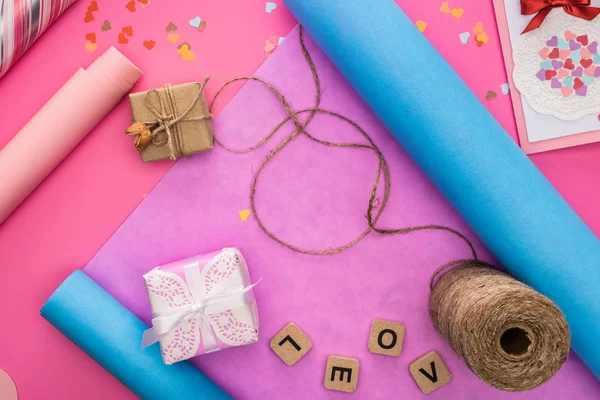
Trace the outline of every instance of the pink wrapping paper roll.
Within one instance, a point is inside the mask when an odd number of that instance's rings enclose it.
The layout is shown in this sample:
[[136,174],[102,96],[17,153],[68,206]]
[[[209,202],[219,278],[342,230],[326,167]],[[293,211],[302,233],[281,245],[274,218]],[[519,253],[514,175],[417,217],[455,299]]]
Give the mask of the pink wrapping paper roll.
[[0,224],[71,151],[102,118],[114,107],[121,97],[128,92],[141,75],[141,71],[115,48],[111,47],[86,69],[79,69],[65,84],[0,152]]
[[8,70],[25,52],[46,29],[76,0],[5,0],[0,2],[0,77],[2,77]]

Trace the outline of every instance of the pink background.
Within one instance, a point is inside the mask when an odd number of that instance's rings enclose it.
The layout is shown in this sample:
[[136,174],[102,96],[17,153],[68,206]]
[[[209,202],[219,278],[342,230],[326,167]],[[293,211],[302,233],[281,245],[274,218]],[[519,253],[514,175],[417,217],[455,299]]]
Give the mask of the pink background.
[[[62,280],[73,270],[84,266],[172,165],[168,162],[143,165],[122,132],[130,120],[127,102],[123,101],[72,154],[0,228],[0,303],[4,322],[0,337],[0,366],[14,378],[22,399],[50,398],[73,399],[135,398],[131,393],[39,316],[39,308]],[[213,78],[208,88],[208,97],[228,77],[252,73],[265,58],[264,45],[268,36],[286,36],[296,22],[279,2],[277,9],[270,14],[265,13],[265,2],[256,0],[178,1],[176,10],[167,0],[154,0],[148,8],[140,8],[133,14],[124,8],[127,1],[101,1],[95,22],[84,24],[83,17],[89,1],[79,0],[39,41],[0,82],[0,147],[5,144],[78,67],[87,65],[109,45],[115,44],[121,27],[132,24],[135,33],[129,44],[117,46],[146,73],[133,90],[142,90],[168,82],[177,83],[200,79],[209,73]],[[465,0],[450,7],[464,7],[465,13],[459,20],[439,12],[441,1],[419,2],[400,0],[400,4],[412,19],[429,23],[425,33],[515,139],[516,131],[509,97],[501,94],[500,85],[506,82],[491,1]],[[600,168],[600,143],[531,156],[533,160],[595,232],[600,231],[600,214],[594,210],[600,199],[596,175]],[[189,41],[198,59],[184,63],[176,53],[176,46],[167,41],[164,28],[170,20],[177,24],[183,41]],[[472,30],[477,20],[482,22],[491,42],[478,49],[472,37],[465,46],[458,40],[459,33]],[[97,32],[99,49],[93,54],[86,52],[84,34]],[[196,31],[186,23],[197,14],[209,23],[203,33]],[[101,33],[99,28],[105,18],[111,21],[112,31]],[[150,52],[140,44],[147,39],[156,40],[156,47]],[[498,98],[486,102],[485,97],[488,90],[496,91]]]

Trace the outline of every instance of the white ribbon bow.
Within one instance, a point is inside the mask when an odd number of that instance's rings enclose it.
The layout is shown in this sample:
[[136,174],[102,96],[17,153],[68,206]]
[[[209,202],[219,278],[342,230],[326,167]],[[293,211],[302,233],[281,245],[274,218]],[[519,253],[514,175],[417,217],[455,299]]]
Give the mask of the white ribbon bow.
[[216,314],[231,309],[242,307],[248,304],[245,294],[253,289],[261,280],[245,288],[239,281],[223,280],[216,284],[207,294],[203,295],[201,268],[197,261],[184,266],[185,278],[193,300],[192,304],[171,308],[166,311],[153,313],[152,327],[144,332],[142,340],[142,348],[158,342],[171,332],[180,328],[196,316],[200,316],[200,331],[205,354],[209,353],[220,349],[216,335],[210,323],[209,314]]

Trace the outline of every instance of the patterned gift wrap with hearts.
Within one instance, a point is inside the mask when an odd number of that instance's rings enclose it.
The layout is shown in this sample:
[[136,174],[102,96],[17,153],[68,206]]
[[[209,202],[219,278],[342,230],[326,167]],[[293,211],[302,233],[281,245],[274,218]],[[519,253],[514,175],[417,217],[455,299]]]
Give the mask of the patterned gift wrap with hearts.
[[258,312],[246,262],[239,250],[232,248],[227,248],[222,250],[185,259],[155,268],[143,276],[154,318],[152,330],[161,329],[164,324],[170,324],[169,331],[161,335],[153,335],[160,344],[163,360],[167,365],[196,356],[232,347],[255,343],[258,339],[259,323]]

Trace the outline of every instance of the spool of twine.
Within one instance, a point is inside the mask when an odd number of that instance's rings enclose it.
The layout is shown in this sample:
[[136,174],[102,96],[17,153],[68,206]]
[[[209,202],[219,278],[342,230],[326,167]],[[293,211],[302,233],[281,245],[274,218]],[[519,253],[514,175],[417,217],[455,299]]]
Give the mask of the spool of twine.
[[[533,389],[543,384],[555,374],[566,360],[570,345],[570,335],[569,328],[562,312],[551,300],[524,284],[480,261],[464,260],[451,263],[441,268],[432,276],[430,303],[430,313],[436,329],[475,374],[488,384],[506,391],[521,391]],[[449,270],[436,281],[444,270]]]

